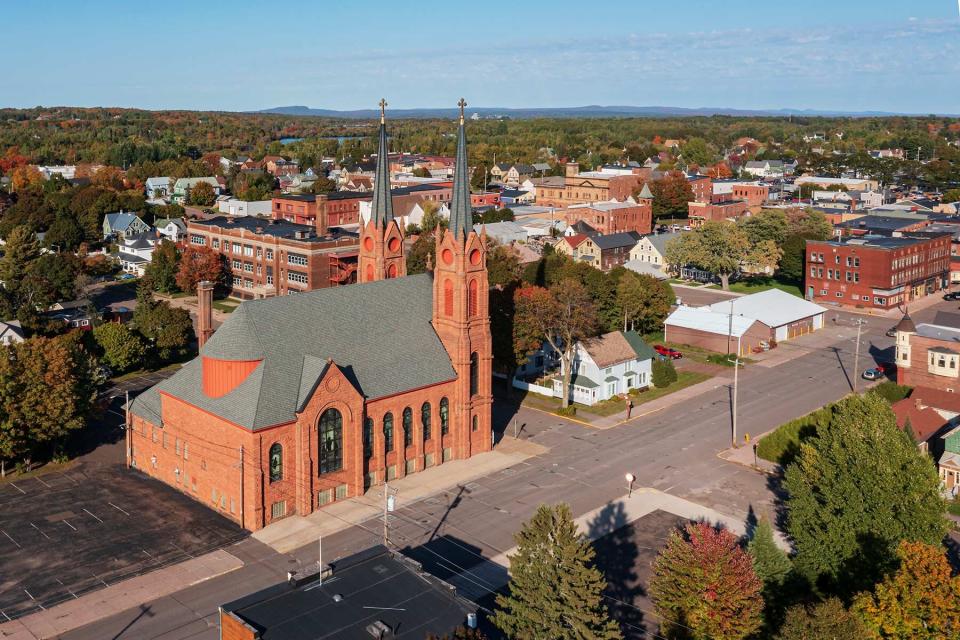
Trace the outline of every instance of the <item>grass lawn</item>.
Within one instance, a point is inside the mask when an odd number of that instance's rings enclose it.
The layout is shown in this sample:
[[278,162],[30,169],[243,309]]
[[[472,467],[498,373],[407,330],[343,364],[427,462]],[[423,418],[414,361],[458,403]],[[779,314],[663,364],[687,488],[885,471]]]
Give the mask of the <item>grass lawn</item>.
[[649,402],[709,379],[712,376],[700,372],[679,370],[677,373],[678,378],[676,382],[666,387],[660,388],[650,388],[646,391],[631,394],[634,402],[634,406]]
[[217,310],[223,313],[232,313],[239,305],[241,301],[229,298],[213,301],[212,306]]
[[750,294],[775,288],[798,297],[803,297],[802,291],[797,283],[783,282],[771,277],[757,277],[743,280],[730,284],[729,291]]
[[65,471],[75,465],[76,460],[72,459],[64,462],[56,462],[50,461],[33,463],[36,465],[32,470],[21,473],[16,473],[16,466],[8,461],[5,468],[6,473],[6,477],[0,477],[0,485],[11,482],[44,475],[55,472],[60,472]]

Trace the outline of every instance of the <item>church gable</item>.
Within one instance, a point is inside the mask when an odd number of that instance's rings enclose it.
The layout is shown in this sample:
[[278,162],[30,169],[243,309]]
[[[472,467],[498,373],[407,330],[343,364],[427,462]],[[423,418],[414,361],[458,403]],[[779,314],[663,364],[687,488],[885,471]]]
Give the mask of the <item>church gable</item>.
[[299,411],[299,418],[311,424],[318,419],[322,411],[332,406],[338,409],[343,415],[344,420],[351,423],[361,415],[364,399],[347,374],[346,370],[331,360],[328,360],[321,375],[316,381],[305,403]]

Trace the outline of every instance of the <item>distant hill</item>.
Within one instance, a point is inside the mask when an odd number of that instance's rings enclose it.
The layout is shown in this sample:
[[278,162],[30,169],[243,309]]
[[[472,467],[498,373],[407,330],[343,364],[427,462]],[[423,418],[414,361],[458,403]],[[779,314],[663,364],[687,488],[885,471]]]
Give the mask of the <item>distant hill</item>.
[[[477,113],[481,117],[496,117],[500,116],[519,119],[543,117],[589,118],[612,117],[654,117],[727,116],[754,117],[758,116],[777,117],[793,116],[806,117],[879,117],[911,114],[875,111],[852,112],[836,111],[788,109],[775,110],[718,108],[710,107],[691,108],[656,106],[610,106],[590,105],[581,107],[535,108],[503,108],[491,107],[467,108],[469,114]],[[256,113],[355,119],[373,119],[380,113],[375,109],[342,110],[317,109],[304,106],[284,106],[261,110]],[[414,109],[390,109],[390,115],[394,118],[454,118],[458,113],[457,108],[418,108]]]

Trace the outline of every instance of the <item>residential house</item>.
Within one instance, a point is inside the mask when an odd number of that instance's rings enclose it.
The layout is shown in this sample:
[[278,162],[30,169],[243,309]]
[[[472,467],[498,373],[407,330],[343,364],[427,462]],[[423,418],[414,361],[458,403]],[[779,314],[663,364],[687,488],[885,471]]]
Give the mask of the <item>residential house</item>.
[[668,242],[680,237],[681,232],[671,232],[648,235],[641,238],[631,250],[629,256],[629,260],[649,264],[654,266],[656,270],[664,274],[668,274],[668,264],[666,258],[666,246]]
[[568,256],[575,260],[580,259],[580,246],[589,236],[582,234],[576,234],[572,235],[565,235],[554,247],[555,251]]
[[148,232],[151,227],[147,224],[134,213],[120,211],[116,213],[108,213],[104,218],[102,231],[104,240],[113,239],[119,239]]
[[20,321],[16,320],[0,321],[0,345],[9,345],[25,341],[24,333]]
[[185,243],[187,235],[187,226],[183,218],[162,218],[154,220],[154,227],[159,237],[170,241],[178,245]]
[[604,271],[608,271],[616,266],[620,266],[629,260],[630,251],[637,243],[641,237],[639,233],[632,231],[618,233],[590,236],[578,246],[579,259],[587,262],[593,266]]
[[171,181],[169,177],[149,177],[145,182],[145,191],[147,200],[164,200],[171,194]]
[[785,172],[783,160],[760,160],[758,161],[748,161],[743,168],[744,172],[756,177],[763,178],[782,178]]
[[500,201],[503,206],[507,207],[519,204],[530,204],[534,202],[535,198],[535,191],[527,191],[520,189],[503,189],[500,193]]
[[125,237],[119,244],[118,258],[124,272],[140,276],[144,276],[146,266],[151,262],[153,253],[157,240],[149,232]]
[[222,188],[220,183],[216,177],[210,176],[211,177],[179,178],[174,184],[171,199],[173,202],[183,205],[188,199],[190,190],[200,183],[205,182],[213,187],[214,193],[219,196],[221,192]]
[[[576,343],[574,347],[571,368],[570,400],[585,405],[592,405],[628,392],[633,389],[644,389],[652,386],[652,362],[656,352],[645,343],[640,335],[633,331],[616,331]],[[562,378],[564,373],[562,367],[560,374],[552,382],[555,397],[563,397]]]

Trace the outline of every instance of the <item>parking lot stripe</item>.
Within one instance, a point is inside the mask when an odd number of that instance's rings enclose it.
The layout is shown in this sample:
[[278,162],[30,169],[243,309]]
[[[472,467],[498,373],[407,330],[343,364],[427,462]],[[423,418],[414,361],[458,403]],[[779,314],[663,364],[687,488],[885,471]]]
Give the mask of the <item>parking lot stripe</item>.
[[4,618],[6,618],[7,621],[11,621],[11,618],[2,610],[0,610],[0,614],[2,614]]
[[103,523],[103,521],[98,517],[85,508],[82,510],[84,511],[89,515],[98,521],[98,522]]
[[0,528],[0,532],[1,532],[12,542],[19,548],[22,548],[20,544],[15,541],[11,536],[1,529]]
[[22,494],[26,495],[27,492],[22,489],[18,486],[12,482],[10,482],[9,485],[12,486],[22,493]]
[[60,475],[68,479],[76,485],[80,485],[79,484],[75,479],[68,475],[60,472],[56,472]]
[[42,535],[47,539],[50,539],[48,535],[44,532],[35,524],[31,522],[31,526],[34,528]]
[[130,514],[121,508],[111,502],[108,502],[108,504],[127,516],[131,515]]
[[61,521],[72,529],[72,530],[77,531],[77,529],[71,524],[66,520],[65,519]]
[[33,478],[48,488],[51,488],[51,485],[50,485],[44,481],[39,477],[37,477]]

